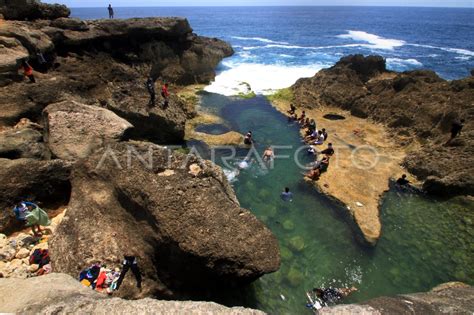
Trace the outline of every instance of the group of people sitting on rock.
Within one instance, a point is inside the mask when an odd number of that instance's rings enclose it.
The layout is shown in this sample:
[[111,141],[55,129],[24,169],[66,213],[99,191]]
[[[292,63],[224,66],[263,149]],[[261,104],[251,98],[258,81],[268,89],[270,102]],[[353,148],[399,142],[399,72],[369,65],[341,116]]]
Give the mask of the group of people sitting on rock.
[[[305,112],[303,109],[301,116],[297,117],[296,108],[293,104],[290,104],[290,108],[287,112],[289,121],[296,122],[299,124],[301,129],[305,129],[304,138],[304,142],[309,145],[308,153],[315,156],[315,160],[312,164],[312,168],[304,175],[312,180],[318,180],[322,173],[326,172],[329,166],[330,159],[335,153],[332,143],[328,144],[327,148],[321,151],[317,151],[317,146],[322,145],[328,140],[328,134],[325,128],[318,130],[317,128],[316,121],[307,117]],[[322,159],[318,160],[318,152],[324,155]]]
[[96,263],[85,269],[79,274],[79,281],[85,286],[97,291],[110,294],[119,289],[129,269],[131,269],[135,277],[138,289],[141,289],[142,278],[140,270],[138,266],[137,259],[135,256],[125,253],[122,265],[122,269],[118,268],[110,269],[104,264]]

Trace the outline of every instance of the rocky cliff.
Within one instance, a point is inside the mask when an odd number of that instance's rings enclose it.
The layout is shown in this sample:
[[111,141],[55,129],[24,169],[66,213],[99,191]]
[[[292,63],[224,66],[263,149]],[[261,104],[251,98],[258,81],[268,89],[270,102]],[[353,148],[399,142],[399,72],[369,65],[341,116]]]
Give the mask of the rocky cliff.
[[[158,79],[158,83],[182,84],[207,83],[215,76],[214,69],[223,58],[234,53],[229,45],[219,40],[195,35],[186,19],[178,18],[158,18],[119,20],[82,21],[74,19],[61,18],[54,20],[40,20],[33,22],[3,21],[0,25],[0,85],[5,86],[0,91],[0,126],[14,126],[23,116],[35,122],[40,122],[42,110],[51,103],[74,100],[90,105],[108,108],[131,123],[140,127],[133,130],[131,137],[150,140],[159,143],[179,143],[183,141],[186,119],[192,115],[183,101],[172,93],[169,110],[163,110],[161,106],[147,107],[149,97],[144,85],[148,76]],[[18,73],[20,60],[28,60],[35,70],[37,83],[28,85],[19,82],[24,78]],[[41,63],[37,51],[43,53],[46,63]],[[157,105],[162,101],[157,84]]]
[[[58,204],[67,210],[49,245],[53,268],[76,277],[78,271],[97,261],[119,267],[124,254],[131,253],[137,256],[144,276],[143,291],[136,289],[132,282],[125,281],[117,294],[131,298],[156,296],[183,298],[196,298],[204,296],[211,290],[241,286],[279,268],[280,261],[278,243],[270,231],[247,210],[241,208],[222,171],[209,162],[172,151],[156,144],[180,144],[184,141],[185,121],[194,115],[186,102],[177,95],[182,85],[209,82],[215,75],[214,69],[223,58],[232,54],[232,48],[224,41],[195,35],[185,18],[160,18],[88,21],[42,15],[35,21],[0,21],[0,206],[0,232],[10,233],[19,229],[10,211],[15,203],[26,198],[39,202],[47,210]],[[27,58],[33,67],[37,83],[26,83],[18,71],[19,63]],[[150,76],[157,81],[157,106],[150,106],[145,81]],[[160,85],[166,81],[170,86],[169,108],[161,107]],[[21,19],[13,13],[6,18]],[[30,5],[42,5],[31,0]],[[24,19],[36,19],[30,15]]]
[[54,19],[62,17],[68,17],[70,14],[70,10],[65,5],[53,4],[44,4],[37,0],[0,0],[0,14],[2,14],[5,19],[10,20],[24,20],[47,19]]
[[116,298],[110,298],[83,286],[69,275],[54,273],[43,277],[24,279],[0,279],[0,312],[5,313],[38,314],[77,314],[81,313],[94,314],[194,314],[223,314],[246,315],[257,315],[265,313],[256,310],[239,307],[229,308],[212,302],[170,301],[163,301],[147,298],[133,301]]
[[[474,145],[473,141],[474,95],[474,77],[451,81],[443,80],[432,71],[422,70],[399,73],[387,71],[383,57],[375,56],[364,57],[360,55],[343,57],[335,66],[320,71],[312,78],[298,80],[292,88],[296,105],[305,108],[336,107],[350,111],[352,115],[373,120],[390,128],[394,140],[403,146],[407,146],[411,143],[418,142],[420,149],[409,152],[403,163],[407,170],[424,182],[423,188],[428,192],[438,195],[474,195]],[[445,144],[449,138],[449,132],[452,122],[465,118],[466,122],[462,135],[449,145]]]

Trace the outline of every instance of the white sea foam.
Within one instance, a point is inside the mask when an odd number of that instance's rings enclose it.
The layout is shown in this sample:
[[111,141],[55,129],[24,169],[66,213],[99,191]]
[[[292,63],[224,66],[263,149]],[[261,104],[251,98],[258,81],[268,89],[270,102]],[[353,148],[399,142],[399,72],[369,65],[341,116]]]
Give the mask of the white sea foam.
[[317,64],[302,66],[268,65],[247,63],[237,64],[233,64],[229,62],[224,62],[223,65],[229,68],[223,71],[216,76],[215,81],[205,88],[206,91],[230,96],[248,92],[247,87],[243,82],[248,83],[256,94],[270,94],[276,90],[290,86],[295,83],[297,79],[304,77],[311,77],[322,68],[330,66],[329,64]]
[[293,49],[312,50],[320,50],[337,48],[358,47],[364,47],[373,48],[373,46],[368,44],[350,44],[342,45],[320,46],[305,46],[293,45],[273,44],[267,44],[269,45],[259,46],[247,46],[242,48],[244,50],[270,49],[271,48]]
[[445,51],[463,55],[470,56],[474,56],[474,52],[466,49],[453,48],[447,47],[442,47],[429,45],[415,44],[407,44],[411,46],[424,48],[437,49]]
[[285,45],[290,43],[287,42],[277,41],[275,41],[269,39],[258,37],[248,37],[232,36],[232,38],[241,40],[252,41],[257,41],[267,43],[281,44]]
[[463,61],[467,61],[471,59],[473,57],[469,56],[459,56],[455,57],[455,59]]
[[349,30],[347,34],[341,34],[336,37],[347,39],[351,39],[356,41],[360,41],[364,42],[369,43],[368,48],[377,49],[387,49],[391,50],[396,47],[400,47],[406,44],[406,42],[402,40],[394,39],[389,39],[381,37],[377,35],[368,33],[363,31],[357,31]]
[[423,66],[423,64],[417,60],[412,58],[410,59],[391,58],[387,58],[386,61],[389,67],[398,66],[404,67],[409,66],[414,66],[419,67]]

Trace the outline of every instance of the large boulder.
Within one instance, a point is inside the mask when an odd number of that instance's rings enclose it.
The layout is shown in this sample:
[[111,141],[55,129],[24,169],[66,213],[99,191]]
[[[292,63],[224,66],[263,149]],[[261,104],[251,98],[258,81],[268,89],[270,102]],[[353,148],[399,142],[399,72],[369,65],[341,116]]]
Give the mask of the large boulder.
[[126,282],[120,294],[127,297],[154,296],[178,297],[191,292],[193,297],[205,295],[206,290],[248,283],[264,274],[277,271],[280,262],[278,242],[271,232],[247,210],[241,208],[221,169],[207,161],[201,160],[192,155],[172,154],[169,150],[149,143],[131,142],[110,145],[101,152],[97,152],[75,168],[72,183],[72,194],[67,214],[55,234],[50,244],[51,256],[54,270],[76,276],[80,270],[97,260],[110,266],[119,265],[124,253],[134,253],[137,257],[144,276],[144,291],[140,293],[133,289],[133,281]]
[[52,205],[67,204],[70,194],[70,185],[69,178],[71,170],[71,164],[60,160],[42,161],[31,159],[20,159],[14,160],[4,159],[0,159],[0,199],[0,233],[9,233],[15,226],[16,222],[13,215],[12,209],[16,202],[26,199],[30,199],[41,203],[45,206]]
[[70,15],[70,11],[65,5],[53,4],[46,4],[42,3],[38,0],[0,0],[0,14],[2,14],[5,19],[10,20],[24,20],[47,19],[54,19],[62,17],[67,17]]
[[230,308],[211,302],[171,301],[161,301],[148,298],[134,301],[117,298],[111,298],[87,288],[70,276],[65,274],[54,273],[44,276],[25,279],[0,279],[0,312],[5,313],[38,314],[77,314],[81,313],[94,314],[194,314],[215,314],[222,315],[226,314],[237,315],[259,315],[264,313],[256,310],[239,307]]
[[109,110],[95,106],[86,105],[73,101],[65,101],[60,103],[52,104],[45,108],[44,113],[45,139],[51,151],[55,157],[65,160],[73,160],[82,159],[86,157],[97,148],[110,141],[118,141],[123,140],[126,131],[134,127],[130,123]]

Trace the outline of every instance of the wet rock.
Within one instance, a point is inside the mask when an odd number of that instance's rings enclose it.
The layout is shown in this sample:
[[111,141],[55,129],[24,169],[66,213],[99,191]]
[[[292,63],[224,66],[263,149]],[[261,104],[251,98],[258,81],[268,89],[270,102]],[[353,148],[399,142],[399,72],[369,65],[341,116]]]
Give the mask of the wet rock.
[[12,211],[14,204],[23,200],[29,198],[38,202],[41,201],[45,206],[65,203],[69,200],[70,192],[70,188],[69,177],[71,169],[71,164],[62,160],[41,161],[30,159],[20,159],[14,160],[0,159],[0,186],[0,208],[7,210],[0,212],[0,232],[7,233],[11,231],[11,229],[21,227],[22,224],[15,219]]
[[72,101],[67,101],[50,105],[44,110],[45,128],[45,139],[54,156],[66,160],[73,160],[82,159],[86,157],[99,147],[103,146],[112,141],[119,141],[123,139],[126,132],[133,127],[130,123],[108,110],[95,106],[91,106]]
[[[109,152],[97,152],[77,166],[74,172],[72,196],[66,216],[54,235],[50,245],[53,270],[76,276],[78,271],[96,260],[112,266],[120,263],[124,253],[133,249],[138,258],[145,280],[144,287],[148,288],[146,295],[179,296],[181,292],[188,292],[197,288],[204,290],[225,286],[250,282],[262,275],[277,270],[280,262],[278,243],[270,231],[247,210],[240,208],[235,196],[220,169],[211,163],[190,155],[174,154],[169,158],[170,151],[158,146],[147,143],[131,142],[114,144]],[[201,170],[196,176],[189,174],[189,167],[194,164],[198,164]],[[136,296],[132,288],[133,282],[128,279],[125,284],[131,297]],[[132,144],[136,153],[128,164],[127,152]],[[174,170],[174,176],[158,176],[166,170]],[[91,229],[100,229],[101,233],[90,233]]]
[[288,231],[290,231],[294,229],[294,223],[290,220],[285,220],[283,223],[283,228]]
[[46,19],[54,19],[62,17],[67,17],[70,15],[70,11],[65,5],[53,4],[48,4],[42,3],[38,0],[0,0],[0,12],[6,20],[23,20]]
[[304,249],[305,245],[304,239],[300,236],[295,236],[290,239],[289,244],[292,249],[297,252],[301,252]]
[[290,285],[294,287],[298,287],[304,279],[304,277],[302,273],[297,269],[295,267],[291,267],[288,273],[287,278],[288,281]]

